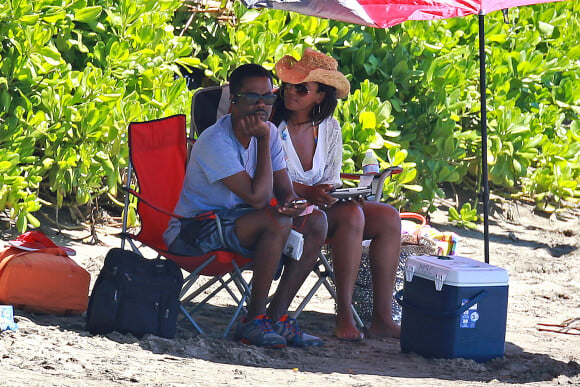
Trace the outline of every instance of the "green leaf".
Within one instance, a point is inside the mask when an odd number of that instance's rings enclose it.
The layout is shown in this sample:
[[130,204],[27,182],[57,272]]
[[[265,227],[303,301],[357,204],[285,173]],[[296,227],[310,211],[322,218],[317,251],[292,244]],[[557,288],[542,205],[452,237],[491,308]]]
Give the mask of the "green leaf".
[[450,221],[451,220],[459,220],[460,218],[459,214],[456,208],[454,207],[449,207],[448,212]]
[[4,173],[5,172],[11,169],[13,165],[13,163],[7,160],[0,160],[0,172]]
[[76,21],[88,23],[93,22],[98,18],[102,11],[102,6],[90,6],[77,10],[74,15]]
[[392,164],[395,165],[402,165],[404,162],[407,156],[407,152],[404,150],[398,150],[400,151],[396,151],[394,158],[392,158]]
[[53,66],[57,66],[62,63],[62,57],[59,51],[54,47],[50,46],[45,46],[47,47],[42,47],[39,51],[43,56],[43,57],[49,64]]
[[487,42],[504,43],[506,40],[506,35],[504,34],[487,34],[485,38]]
[[397,63],[397,64],[393,70],[393,77],[396,79],[400,79],[406,76],[406,75],[408,71],[408,65],[406,61],[402,60]]
[[28,223],[27,220],[26,214],[24,212],[20,212],[17,218],[16,224],[17,230],[21,233],[22,233],[26,232]]
[[367,139],[367,141],[369,148],[376,149],[380,149],[384,147],[385,142],[383,138],[380,134],[375,132],[374,134]]
[[511,125],[508,130],[508,133],[513,135],[514,134],[529,132],[529,127],[524,126],[520,125]]
[[423,190],[423,186],[419,185],[415,185],[403,184],[403,186],[407,189],[411,191],[418,192],[422,192]]
[[30,14],[26,15],[23,15],[20,19],[20,21],[24,24],[30,25],[34,25],[38,22],[39,16],[38,14]]
[[469,221],[467,222],[465,222],[464,225],[468,228],[473,230],[477,228],[477,224],[473,222]]
[[39,220],[34,216],[31,213],[27,213],[26,216],[28,223],[32,225],[32,226],[36,228],[40,227],[41,224]]
[[200,66],[201,62],[202,61],[198,58],[184,57],[186,58],[180,58],[176,60],[176,63],[186,66],[195,67]]
[[376,128],[376,117],[374,113],[370,112],[366,111],[368,112],[362,112],[359,117],[359,121],[362,125],[363,130],[364,129],[372,129]]
[[97,97],[97,98],[99,101],[108,103],[109,102],[114,102],[118,100],[122,97],[122,94],[120,93],[112,93],[108,94],[102,94]]
[[543,35],[548,37],[552,36],[554,30],[554,26],[550,24],[540,21],[538,23],[538,27],[540,31]]
[[54,24],[59,21],[64,19],[66,16],[66,11],[62,10],[58,11],[56,11],[51,13],[47,13],[43,18],[47,23]]

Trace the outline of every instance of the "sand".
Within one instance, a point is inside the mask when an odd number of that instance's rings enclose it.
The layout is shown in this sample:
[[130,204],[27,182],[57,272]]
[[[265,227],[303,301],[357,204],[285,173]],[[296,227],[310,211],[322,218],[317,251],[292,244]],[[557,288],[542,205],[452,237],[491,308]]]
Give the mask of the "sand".
[[[535,385],[580,385],[580,336],[539,330],[539,323],[558,324],[570,319],[572,328],[580,328],[580,224],[578,211],[567,211],[558,216],[544,216],[533,213],[529,205],[510,202],[492,207],[490,263],[507,269],[510,277],[505,357],[483,363],[462,359],[427,359],[415,354],[402,353],[397,339],[367,339],[358,343],[341,342],[332,336],[334,303],[327,291],[321,288],[297,320],[304,329],[325,339],[325,345],[320,348],[263,349],[220,338],[224,318],[233,306],[225,294],[218,297],[199,319],[206,331],[203,335],[195,333],[187,321],[180,318],[176,338],[171,340],[148,335],[142,338],[114,333],[103,336],[92,336],[84,329],[84,316],[57,316],[14,311],[19,330],[0,332],[0,384],[11,386],[48,385],[61,386],[158,385],[301,385],[441,385],[462,386],[518,384]],[[94,282],[108,249],[120,246],[118,225],[109,222],[96,227],[99,244],[82,243],[90,240],[88,229],[44,230],[55,241],[75,248],[78,254],[73,258],[89,271]],[[433,213],[431,225],[442,231],[455,231],[460,237],[457,254],[483,262],[482,226],[473,231],[450,226],[443,211]],[[12,229],[0,232],[1,240],[8,241],[16,235]],[[304,289],[316,279],[312,275]],[[568,329],[572,333],[580,333],[579,329]]]

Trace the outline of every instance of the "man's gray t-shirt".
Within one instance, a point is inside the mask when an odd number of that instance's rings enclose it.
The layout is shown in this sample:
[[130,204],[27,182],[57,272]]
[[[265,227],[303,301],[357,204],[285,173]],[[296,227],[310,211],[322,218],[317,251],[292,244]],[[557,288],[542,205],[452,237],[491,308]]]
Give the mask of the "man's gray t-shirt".
[[[255,172],[257,157],[257,141],[254,136],[245,150],[234,135],[230,114],[222,117],[212,126],[204,130],[193,145],[180,198],[174,210],[175,214],[184,217],[192,217],[205,211],[220,209],[231,209],[244,202],[224,185],[221,179],[234,175],[245,170],[252,178]],[[285,155],[276,127],[268,122],[270,129],[270,148],[273,172],[286,168]],[[178,219],[172,218],[167,229],[164,234],[164,240],[169,247],[180,232],[180,223]]]

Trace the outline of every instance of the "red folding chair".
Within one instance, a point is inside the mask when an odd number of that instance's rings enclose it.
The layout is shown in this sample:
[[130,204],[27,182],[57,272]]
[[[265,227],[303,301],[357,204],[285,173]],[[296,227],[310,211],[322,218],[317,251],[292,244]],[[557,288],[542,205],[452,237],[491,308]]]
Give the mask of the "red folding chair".
[[[125,210],[123,218],[122,249],[128,243],[136,253],[143,255],[140,249],[144,246],[151,248],[159,255],[176,262],[182,269],[190,273],[185,280],[181,295],[181,310],[197,331],[203,334],[203,331],[191,315],[202,307],[221,290],[227,290],[237,306],[222,337],[226,337],[250,294],[250,287],[242,276],[242,271],[250,265],[251,260],[229,251],[220,250],[201,256],[181,256],[170,253],[163,239],[163,234],[171,217],[176,216],[172,212],[180,196],[185,175],[187,158],[186,121],[185,115],[177,115],[153,121],[134,123],[129,124],[129,152],[130,160],[126,188]],[[130,196],[137,197],[137,211],[140,221],[140,228],[137,233],[130,233],[127,228],[127,217],[129,210]],[[184,308],[215,284],[219,285],[212,292],[196,304],[192,311]],[[200,276],[211,276],[202,286],[197,286]],[[137,183],[137,190],[130,187],[134,178]],[[237,288],[237,292],[233,289],[232,284]],[[142,246],[136,246],[138,241]]]

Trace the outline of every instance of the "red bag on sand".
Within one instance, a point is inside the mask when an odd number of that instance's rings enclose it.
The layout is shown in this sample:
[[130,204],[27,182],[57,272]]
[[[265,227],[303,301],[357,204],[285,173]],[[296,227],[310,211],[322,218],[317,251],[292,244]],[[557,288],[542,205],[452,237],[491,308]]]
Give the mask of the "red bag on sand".
[[9,241],[8,244],[21,250],[30,251],[36,251],[40,249],[57,247],[65,251],[68,256],[74,256],[77,252],[73,249],[68,247],[62,246],[58,246],[49,238],[43,233],[41,231],[33,230],[24,233],[20,235],[14,240]]
[[34,251],[24,251],[15,247],[11,247],[0,253],[0,304],[12,305],[16,308],[41,313],[70,314],[80,314],[87,310],[90,278],[90,274],[70,258],[64,250],[58,247],[45,248]]

